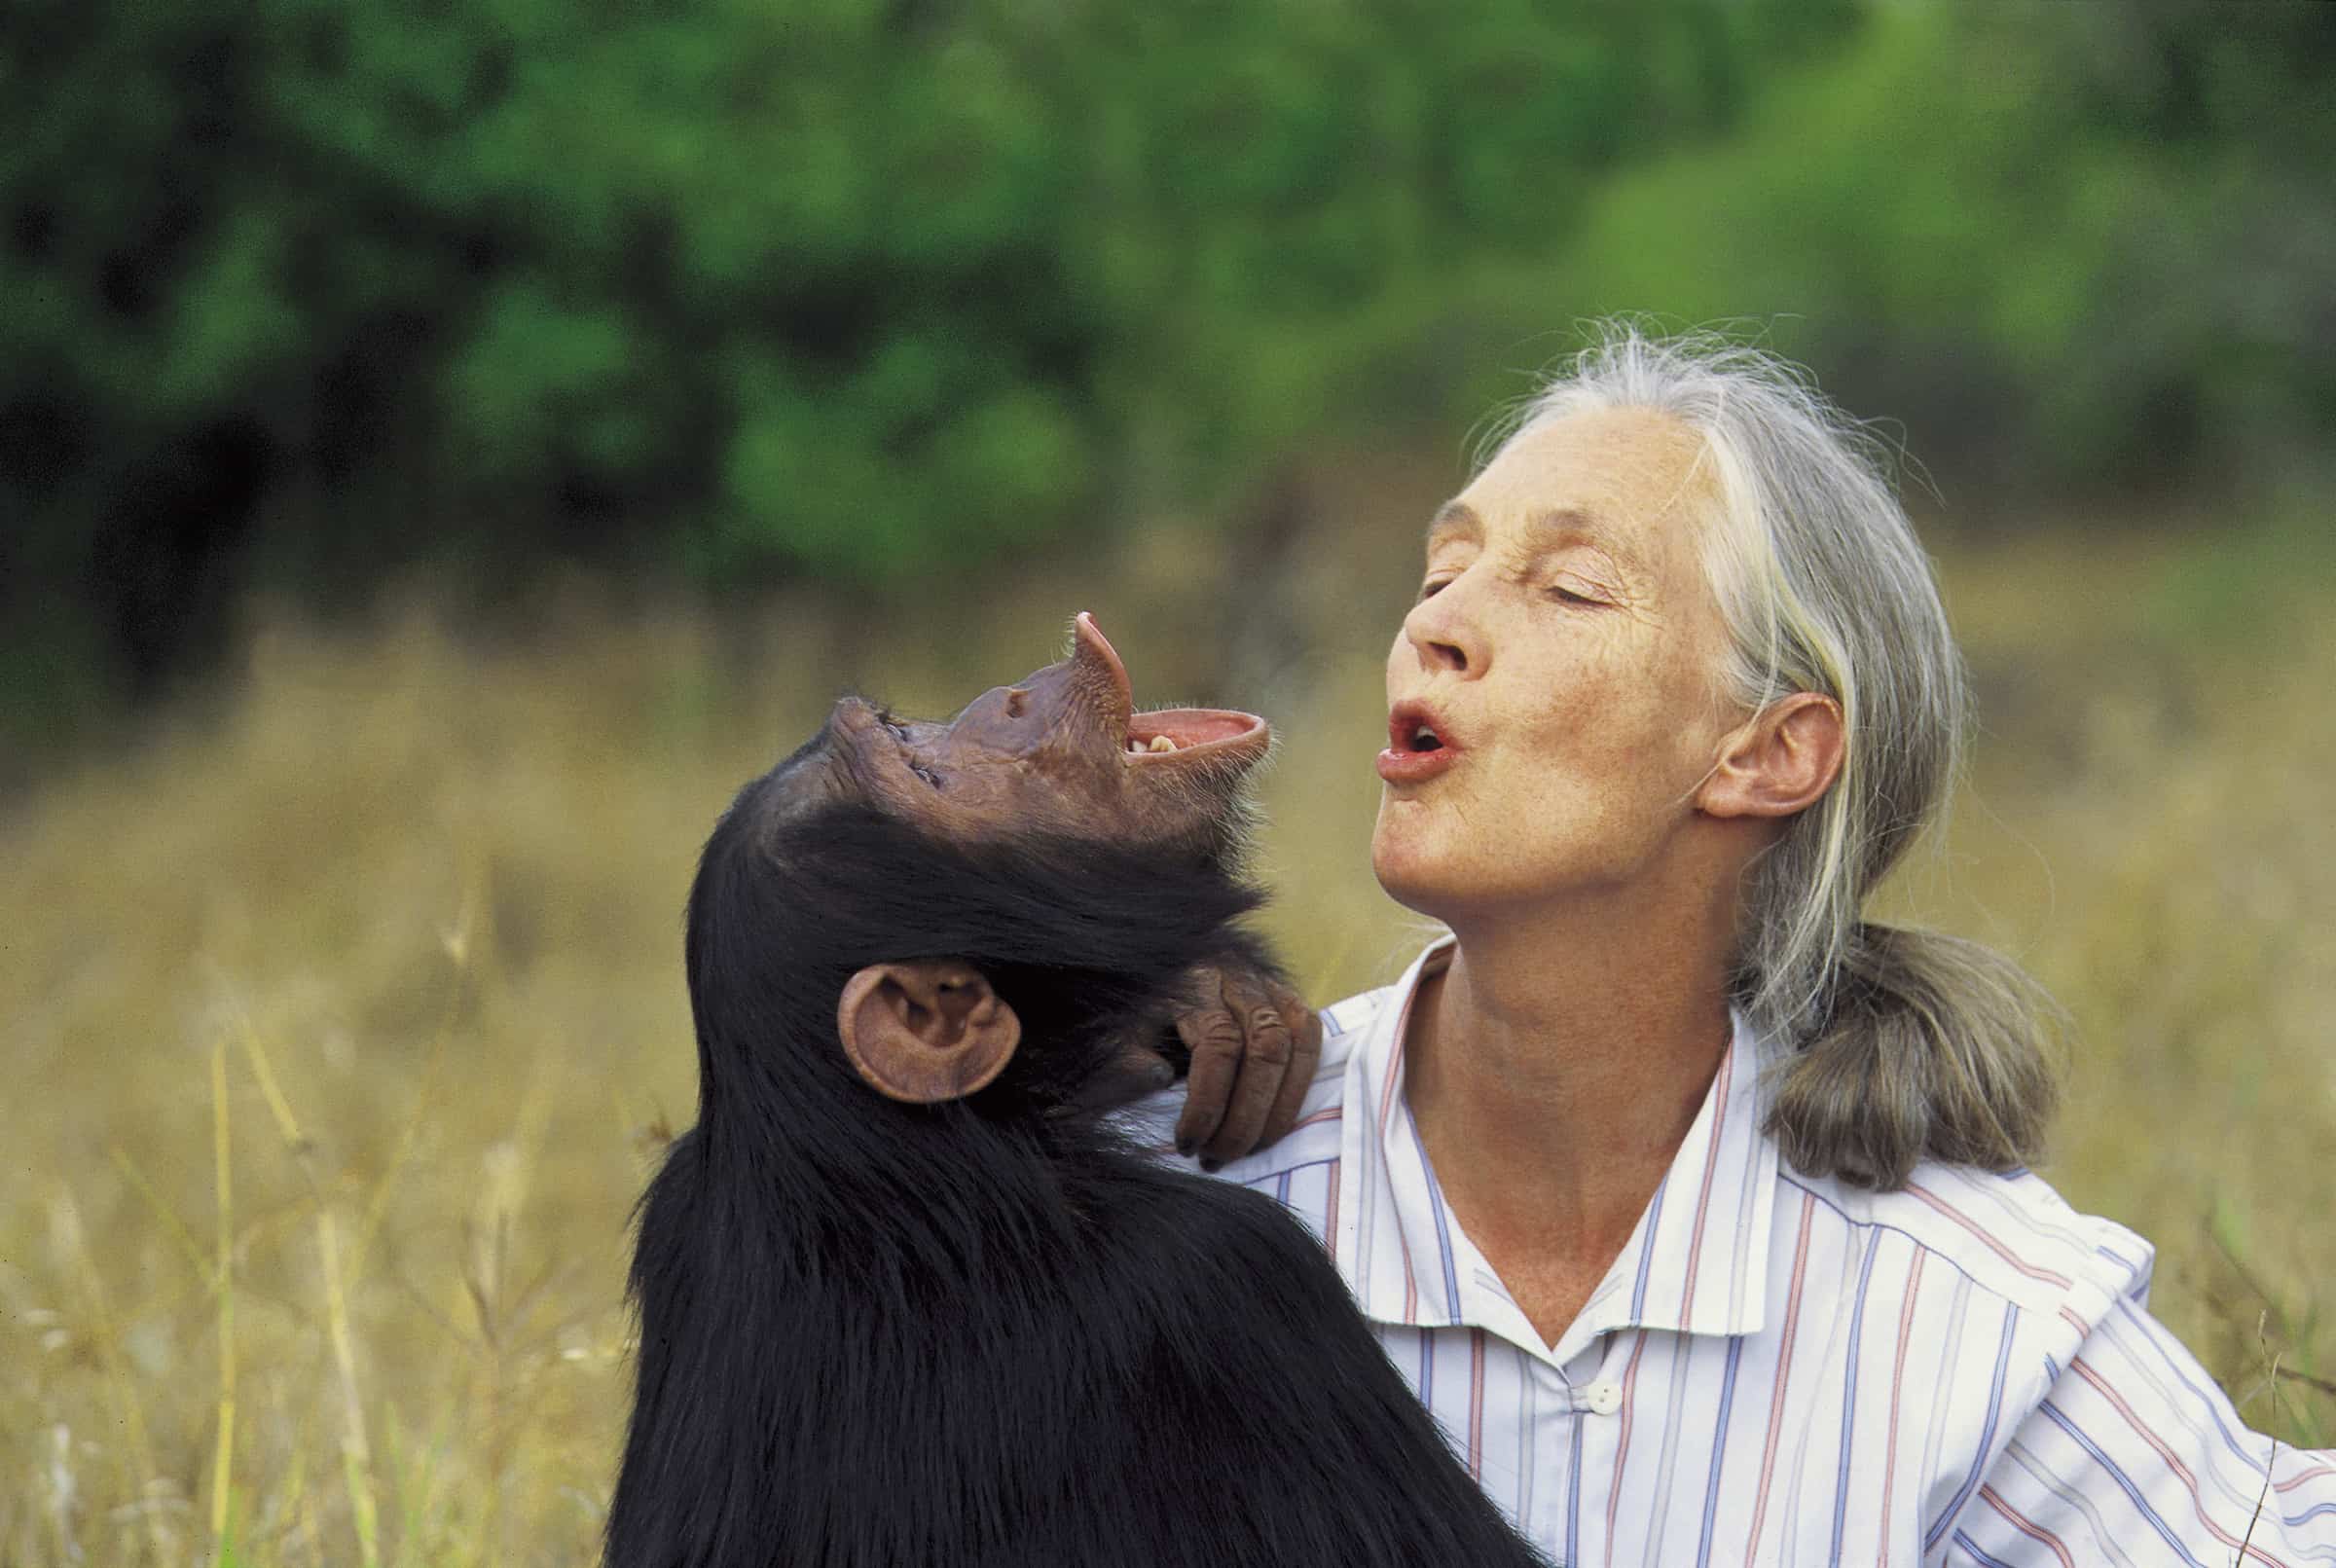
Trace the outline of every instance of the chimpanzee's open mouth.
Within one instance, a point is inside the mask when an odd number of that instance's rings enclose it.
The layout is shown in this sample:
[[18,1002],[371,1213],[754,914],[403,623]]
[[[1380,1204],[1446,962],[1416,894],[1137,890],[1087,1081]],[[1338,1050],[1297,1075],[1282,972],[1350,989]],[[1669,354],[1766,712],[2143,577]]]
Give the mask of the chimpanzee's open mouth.
[[1138,713],[1133,711],[1132,684],[1116,652],[1087,612],[1081,611],[1075,620],[1076,657],[1094,663],[1109,679],[1116,717],[1125,736],[1120,748],[1131,760],[1152,762],[1176,756],[1209,756],[1248,763],[1262,755],[1270,743],[1270,728],[1260,716],[1236,711],[1197,709],[1168,709]]
[[1179,709],[1157,711],[1130,715],[1126,750],[1133,755],[1147,756],[1263,738],[1264,721],[1254,715],[1227,711]]

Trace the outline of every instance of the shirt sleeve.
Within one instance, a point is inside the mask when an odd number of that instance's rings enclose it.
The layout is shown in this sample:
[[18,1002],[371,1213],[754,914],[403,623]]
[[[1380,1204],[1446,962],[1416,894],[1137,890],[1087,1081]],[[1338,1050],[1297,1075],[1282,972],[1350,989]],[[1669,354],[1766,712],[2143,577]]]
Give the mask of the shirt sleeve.
[[2215,1382],[2172,1334],[2131,1296],[2120,1296],[2082,1340],[2066,1367],[2056,1367],[2045,1399],[2019,1423],[1983,1483],[1957,1513],[1936,1560],[1958,1565],[2112,1565],[2140,1568],[2161,1564],[2219,1568],[2245,1560],[2279,1568],[2336,1563],[2336,1451],[2298,1449],[2247,1429]]

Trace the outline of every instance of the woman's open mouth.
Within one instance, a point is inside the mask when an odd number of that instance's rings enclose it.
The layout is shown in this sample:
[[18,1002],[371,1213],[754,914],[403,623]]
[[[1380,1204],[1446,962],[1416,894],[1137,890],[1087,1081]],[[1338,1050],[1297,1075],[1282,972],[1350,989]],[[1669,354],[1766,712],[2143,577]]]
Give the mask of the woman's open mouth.
[[1398,704],[1389,716],[1389,746],[1377,755],[1377,772],[1389,784],[1414,784],[1439,775],[1455,761],[1459,748],[1441,733],[1437,716],[1418,704]]

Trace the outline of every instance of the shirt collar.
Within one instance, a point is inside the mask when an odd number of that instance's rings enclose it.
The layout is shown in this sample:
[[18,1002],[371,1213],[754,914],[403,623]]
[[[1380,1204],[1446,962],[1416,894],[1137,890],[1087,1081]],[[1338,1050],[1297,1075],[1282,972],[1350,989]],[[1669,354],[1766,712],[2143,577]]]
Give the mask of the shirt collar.
[[1365,1314],[1377,1321],[1424,1327],[1470,1325],[1500,1333],[1536,1355],[1562,1363],[1597,1334],[1630,1327],[1720,1335],[1755,1333],[1763,1328],[1770,1223],[1778,1170],[1778,1148],[1762,1128],[1760,1041],[1739,1014],[1732,1014],[1733,1036],[1712,1086],[1633,1233],[1556,1347],[1544,1346],[1446,1207],[1404,1095],[1403,1037],[1419,981],[1448,964],[1454,940],[1446,935],[1420,954],[1374,1015],[1347,1063],[1334,1247]]

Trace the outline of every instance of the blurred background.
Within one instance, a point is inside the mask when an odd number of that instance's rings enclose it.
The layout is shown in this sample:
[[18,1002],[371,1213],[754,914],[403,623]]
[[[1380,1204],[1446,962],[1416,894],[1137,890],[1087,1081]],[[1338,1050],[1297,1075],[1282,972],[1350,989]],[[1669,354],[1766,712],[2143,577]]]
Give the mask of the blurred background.
[[2070,1008],[2074,1091],[2049,1177],[2160,1246],[2155,1301],[2259,1428],[2312,1447],[2336,1443],[2336,6],[2285,4],[1675,4],[1640,7],[1292,0],[1144,8],[1093,0],[675,0],[654,7],[454,0],[371,10],[297,0],[138,7],[19,0],[0,36],[0,860],[13,912],[0,938],[0,1558],[13,1563],[577,1563],[592,1560],[624,1410],[628,1206],[695,1095],[677,923],[694,852],[722,805],[851,686],[933,713],[1057,656],[1071,613],[1091,608],[1126,656],[1141,697],[1256,707],[1282,732],[1262,850],[1275,933],[1318,1001],[1391,978],[1419,934],[1369,877],[1383,649],[1415,585],[1418,534],[1495,419],[1604,312],[1734,331],[1798,360],[1891,441],[1978,678],[1985,729],[1951,827],[1884,902],[2017,953]]

